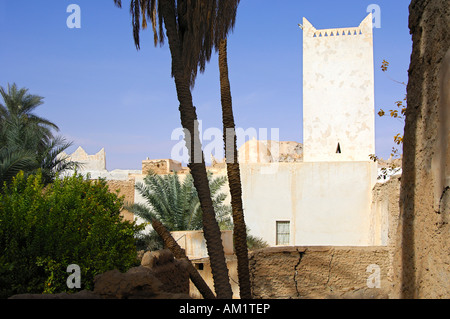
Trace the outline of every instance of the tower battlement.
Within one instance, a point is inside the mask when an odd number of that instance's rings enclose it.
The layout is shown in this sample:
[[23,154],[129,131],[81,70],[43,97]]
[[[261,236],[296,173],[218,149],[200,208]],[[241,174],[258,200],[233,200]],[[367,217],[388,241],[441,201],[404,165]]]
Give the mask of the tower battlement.
[[329,37],[336,36],[344,36],[361,35],[363,34],[361,28],[349,28],[347,29],[326,29],[318,31],[313,34],[313,37],[326,37],[331,36]]
[[304,36],[307,37],[318,38],[339,36],[343,37],[348,36],[364,35],[368,35],[372,37],[373,32],[372,31],[372,14],[369,14],[361,23],[358,27],[337,28],[321,29],[317,29],[305,18],[303,18],[303,24]]

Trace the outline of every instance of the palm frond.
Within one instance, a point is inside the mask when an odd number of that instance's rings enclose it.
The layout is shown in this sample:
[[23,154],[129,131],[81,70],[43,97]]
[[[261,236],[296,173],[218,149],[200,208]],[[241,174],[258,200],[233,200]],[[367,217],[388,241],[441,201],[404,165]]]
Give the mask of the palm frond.
[[46,144],[45,144],[41,151],[39,151],[37,155],[37,159],[40,164],[39,167],[42,171],[44,183],[49,183],[55,178],[57,174],[61,173],[67,170],[75,170],[80,167],[80,163],[75,161],[71,161],[67,156],[61,156],[60,154],[72,145],[72,142],[67,142],[62,136],[58,136]]
[[129,211],[133,213],[143,219],[149,222],[153,219],[157,218],[152,210],[152,208],[144,204],[136,203],[135,204],[129,205],[125,205],[124,208]]
[[23,150],[11,149],[3,146],[0,150],[0,184],[8,183],[21,171],[29,171],[35,168],[36,166],[35,156],[31,152]]
[[[206,63],[210,61],[213,49],[218,50],[220,40],[225,39],[227,35],[234,27],[236,19],[236,13],[240,0],[198,0],[194,1],[178,0],[173,0],[178,30],[177,31],[181,45],[183,64],[185,68],[185,73],[189,78],[193,88],[198,71],[205,72]],[[164,42],[164,36],[162,8],[161,4],[164,0],[130,0],[130,4],[129,11],[131,16],[133,37],[136,48],[140,50],[140,31],[147,28],[147,18],[151,21],[154,39],[154,45],[156,46],[158,42],[162,45]],[[113,0],[115,5],[120,8],[122,7],[122,0]]]
[[[29,94],[27,88],[18,88],[14,82],[11,86],[9,83],[7,89],[0,86],[0,95],[2,96],[4,103],[0,105],[0,144],[9,151],[3,151],[0,155],[0,160],[3,164],[3,175],[10,171],[15,167],[21,167],[26,169],[26,173],[32,173],[41,170],[45,183],[49,183],[55,178],[56,174],[64,170],[78,168],[78,163],[70,161],[66,158],[62,158],[59,154],[72,145],[62,138],[54,136],[52,130],[58,130],[58,126],[47,119],[38,116],[31,112],[44,103],[41,96]],[[15,152],[17,156],[13,157],[7,152]]]
[[[158,175],[152,172],[144,178],[144,183],[136,183],[135,188],[146,201],[146,207],[152,212],[153,216],[163,223],[167,229],[171,231],[180,230],[201,230],[203,226],[202,217],[203,216],[197,191],[194,185],[192,175],[185,175],[182,183],[178,174]],[[228,195],[219,191],[228,179],[224,176],[214,177],[212,174],[208,174],[213,202],[217,218],[222,228],[229,227],[231,218],[231,206],[223,204]]]

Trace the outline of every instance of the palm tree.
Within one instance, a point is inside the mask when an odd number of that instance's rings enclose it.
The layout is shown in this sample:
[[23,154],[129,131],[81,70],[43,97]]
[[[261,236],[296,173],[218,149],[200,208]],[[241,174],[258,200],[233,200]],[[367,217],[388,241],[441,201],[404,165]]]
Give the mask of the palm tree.
[[[186,132],[186,144],[190,160],[189,167],[198,193],[203,214],[203,229],[211,264],[215,288],[218,298],[232,298],[232,291],[228,275],[228,270],[222,245],[219,226],[215,218],[215,214],[211,197],[204,158],[196,126],[197,116],[192,97],[191,90],[194,84],[198,69],[204,71],[206,62],[210,59],[214,45],[215,29],[218,24],[216,20],[216,13],[221,12],[221,35],[227,33],[235,19],[232,10],[225,10],[228,6],[228,0],[200,0],[196,1],[178,0],[130,0],[130,6],[135,44],[138,50],[140,45],[139,33],[141,29],[147,26],[147,17],[151,21],[154,33],[154,42],[163,44],[164,38],[163,24],[165,27],[172,59],[172,75],[174,79],[178,98],[181,123]],[[114,0],[115,5],[121,7],[121,0]]]
[[235,124],[232,106],[232,101],[230,83],[228,73],[227,50],[227,38],[221,38],[219,45],[219,64],[220,74],[221,96],[222,114],[223,128],[227,173],[231,197],[232,213],[234,226],[233,233],[234,245],[237,258],[237,265],[240,295],[241,299],[252,299],[249,267],[247,238],[247,230],[244,218],[242,196],[242,190],[238,158],[235,128]]
[[18,120],[22,123],[26,123],[28,125],[33,125],[34,129],[39,131],[45,141],[49,141],[53,136],[51,129],[58,131],[59,129],[57,125],[44,118],[38,116],[32,113],[37,107],[43,104],[43,97],[36,95],[28,94],[28,89],[24,88],[18,89],[16,84],[14,82],[12,85],[8,84],[7,90],[0,86],[0,93],[4,101],[5,105],[0,103],[0,122],[3,127],[9,122]]
[[241,299],[252,299],[249,269],[247,229],[244,218],[242,198],[242,191],[238,159],[234,117],[233,113],[230,83],[228,73],[227,50],[227,34],[234,28],[237,9],[241,0],[219,0],[214,25],[214,47],[219,53],[219,63],[221,94],[222,115],[223,129],[223,135],[225,150],[225,156],[227,160],[227,173],[231,197],[232,212],[234,227],[233,231],[234,243],[237,258],[240,295]]
[[[202,213],[197,191],[194,186],[192,175],[187,174],[182,182],[178,174],[160,175],[151,173],[146,176],[143,183],[136,183],[135,187],[142,197],[147,201],[148,205],[142,205],[136,204],[131,206],[129,210],[145,220],[149,221],[153,218],[158,218],[169,231],[202,230]],[[224,176],[213,177],[212,173],[208,173],[209,183],[217,220],[222,229],[229,229],[232,227],[231,222],[231,206],[223,204],[227,195],[220,191],[228,179]]]
[[57,175],[67,170],[72,171],[78,169],[81,165],[79,162],[68,160],[68,156],[61,156],[61,153],[71,146],[72,146],[72,142],[67,142],[64,138],[60,136],[56,136],[45,144],[41,151],[37,152],[37,161],[39,165],[38,169],[42,172],[43,183],[46,184],[50,183],[55,179]]
[[[163,242],[174,254],[176,258],[180,258],[188,260],[190,277],[204,298],[216,298],[197,271],[193,266],[181,248],[171,235],[169,231],[186,230],[198,230],[202,228],[202,215],[198,195],[193,183],[193,179],[190,174],[185,176],[183,183],[177,174],[161,176],[151,172],[144,180],[144,183],[137,183],[135,187],[141,195],[147,201],[148,205],[140,204],[127,205],[127,209],[150,223]],[[226,177],[219,177],[213,178],[212,174],[208,174],[210,183],[211,194],[218,219],[224,228],[231,228],[230,216],[231,208],[223,203],[226,197],[220,190],[226,181]],[[151,231],[147,238],[156,239]],[[157,247],[161,245],[156,242]]]
[[[204,298],[210,299],[215,298],[214,294],[198,272],[189,260],[184,251],[174,239],[169,231],[184,230],[194,230],[202,228],[202,215],[198,195],[193,184],[193,179],[191,175],[187,175],[181,184],[178,174],[161,176],[153,173],[151,173],[144,179],[144,183],[137,183],[135,186],[138,191],[146,200],[148,205],[140,204],[126,205],[127,209],[145,220],[150,222],[154,230],[162,240],[165,246],[171,250],[176,258],[185,259],[188,263],[188,269],[191,279]],[[227,196],[219,191],[226,181],[225,177],[212,178],[212,174],[209,174],[210,186],[212,193],[213,201],[223,225],[230,225],[229,220],[230,208],[222,203]],[[151,232],[149,237],[155,238]]]
[[[72,144],[67,142],[61,137],[58,136],[41,146],[39,150],[26,148],[22,145],[9,143],[0,147],[0,185],[3,185],[4,182],[9,183],[20,171],[24,171],[25,175],[35,174],[39,170],[42,175],[42,182],[47,185],[54,180],[58,174],[66,170],[75,170],[78,166],[77,162],[67,160],[67,158],[61,157],[60,153],[67,149]],[[36,144],[41,141],[36,134]]]
[[31,174],[41,170],[44,183],[49,183],[55,178],[56,174],[67,169],[73,169],[77,167],[78,163],[70,161],[58,155],[72,144],[65,141],[62,137],[54,136],[52,130],[58,130],[58,127],[53,123],[32,113],[33,110],[43,103],[43,98],[39,96],[28,94],[28,89],[24,88],[18,89],[15,83],[12,86],[8,85],[8,89],[0,88],[0,93],[4,101],[4,105],[0,103],[0,183],[9,182],[19,171],[23,171],[27,174]]

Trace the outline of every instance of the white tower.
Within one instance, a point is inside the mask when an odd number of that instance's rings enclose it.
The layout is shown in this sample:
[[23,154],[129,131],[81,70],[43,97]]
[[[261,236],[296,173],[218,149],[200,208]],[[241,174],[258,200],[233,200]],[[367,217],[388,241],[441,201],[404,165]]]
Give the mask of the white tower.
[[374,83],[373,37],[372,14],[369,14],[358,27],[318,30],[304,17],[303,22],[303,126],[304,162],[369,161],[369,155],[375,153]]

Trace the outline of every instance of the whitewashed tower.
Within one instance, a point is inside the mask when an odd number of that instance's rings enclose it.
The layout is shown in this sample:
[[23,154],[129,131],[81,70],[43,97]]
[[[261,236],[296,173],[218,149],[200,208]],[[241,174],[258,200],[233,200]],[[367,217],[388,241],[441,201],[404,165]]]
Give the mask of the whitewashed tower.
[[369,155],[375,153],[374,81],[373,37],[372,14],[369,14],[358,27],[318,30],[304,17],[303,22],[303,128],[304,162],[369,161]]

